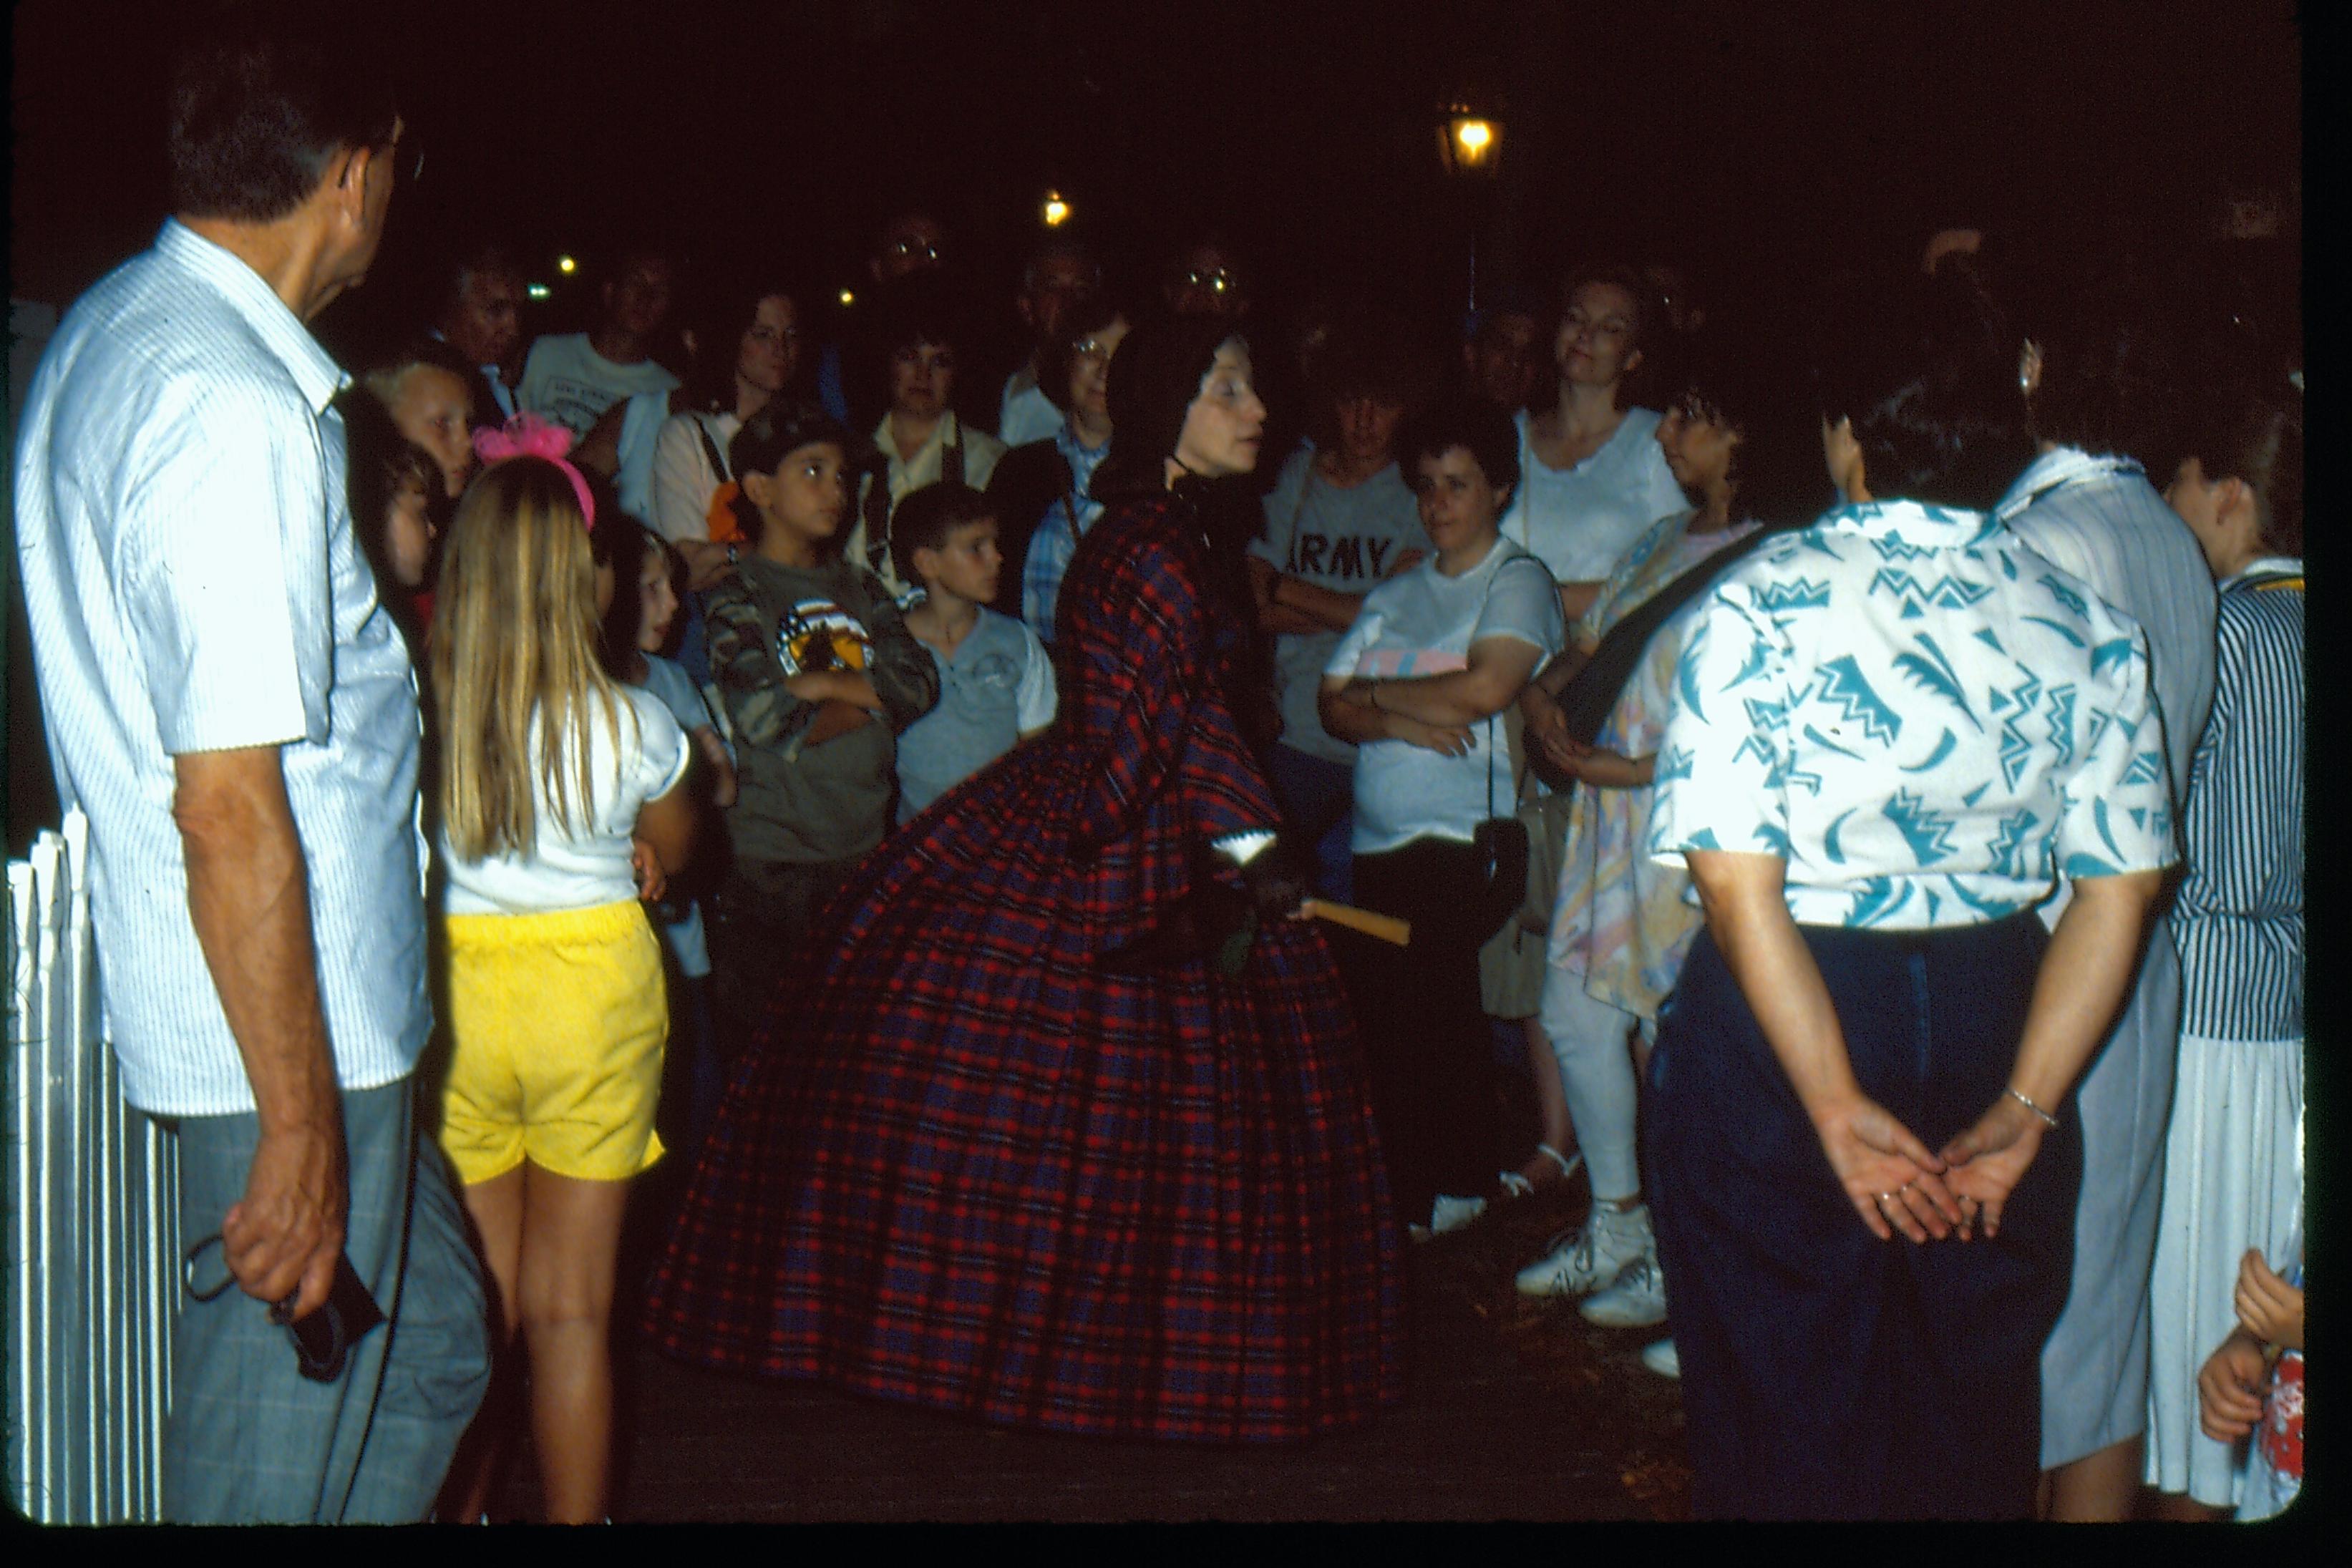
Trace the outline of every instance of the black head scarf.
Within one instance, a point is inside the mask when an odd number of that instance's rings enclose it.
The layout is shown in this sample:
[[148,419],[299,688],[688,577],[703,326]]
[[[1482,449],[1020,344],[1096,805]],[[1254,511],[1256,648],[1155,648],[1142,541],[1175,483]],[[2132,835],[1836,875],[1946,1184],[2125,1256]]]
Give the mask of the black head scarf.
[[1094,476],[1089,494],[1097,500],[1107,502],[1166,493],[1165,461],[1175,454],[1190,406],[1197,399],[1219,347],[1239,336],[1230,324],[1202,318],[1169,318],[1139,323],[1119,345],[1110,365],[1107,399],[1113,429],[1111,451]]

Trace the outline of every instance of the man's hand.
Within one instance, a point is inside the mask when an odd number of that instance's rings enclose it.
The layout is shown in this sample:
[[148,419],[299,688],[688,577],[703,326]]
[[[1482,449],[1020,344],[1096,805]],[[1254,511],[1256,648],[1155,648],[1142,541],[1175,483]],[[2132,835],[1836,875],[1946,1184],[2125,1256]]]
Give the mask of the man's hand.
[[229,1209],[222,1228],[225,1258],[241,1290],[273,1305],[299,1291],[292,1316],[299,1318],[325,1303],[345,1241],[347,1166],[339,1121],[327,1125],[307,1124],[262,1133],[241,1201]]
[[173,814],[183,843],[191,920],[252,1090],[260,1134],[243,1199],[224,1218],[226,1260],[242,1290],[274,1304],[299,1290],[294,1315],[305,1315],[326,1301],[342,1248],[348,1196],[340,1092],[319,995],[304,859],[275,746],[177,756]]

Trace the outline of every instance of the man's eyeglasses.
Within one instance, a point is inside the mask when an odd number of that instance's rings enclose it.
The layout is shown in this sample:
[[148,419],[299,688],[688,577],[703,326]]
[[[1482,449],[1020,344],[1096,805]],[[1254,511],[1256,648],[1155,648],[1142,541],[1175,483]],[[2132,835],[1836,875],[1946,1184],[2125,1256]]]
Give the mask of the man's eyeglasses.
[[886,248],[886,255],[905,258],[919,257],[930,261],[940,260],[940,252],[930,242],[919,238],[900,238],[890,243]]
[[1179,282],[1185,286],[1209,288],[1213,292],[1222,294],[1237,290],[1237,280],[1228,271],[1220,268],[1212,270],[1188,269],[1179,274]]

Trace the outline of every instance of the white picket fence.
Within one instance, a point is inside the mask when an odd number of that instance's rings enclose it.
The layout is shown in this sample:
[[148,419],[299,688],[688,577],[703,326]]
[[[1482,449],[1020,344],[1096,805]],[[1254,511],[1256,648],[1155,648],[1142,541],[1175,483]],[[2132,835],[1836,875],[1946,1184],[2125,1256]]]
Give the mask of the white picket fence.
[[77,810],[7,869],[7,1124],[5,1468],[12,1505],[39,1523],[101,1523],[160,1519],[162,1434],[170,1399],[172,1332],[180,1300],[177,1141],[171,1133],[124,1103],[99,998],[88,890],[88,821]]

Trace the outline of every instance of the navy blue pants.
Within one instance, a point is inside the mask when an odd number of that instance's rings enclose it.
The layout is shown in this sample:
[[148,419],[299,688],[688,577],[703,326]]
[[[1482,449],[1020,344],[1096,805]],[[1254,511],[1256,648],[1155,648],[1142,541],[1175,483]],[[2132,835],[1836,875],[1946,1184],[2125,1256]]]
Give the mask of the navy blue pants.
[[[1671,1327],[1680,1357],[1696,1514],[1710,1518],[1989,1519],[2031,1517],[2040,1452],[2040,1353],[2067,1296],[2081,1158],[2070,1099],[2005,1209],[1998,1240],[1881,1241],[1864,1225],[1830,1168],[1814,1130],[1709,934],[1699,935],[1665,1016],[1650,1069],[1647,1186],[1672,1304]],[[1800,928],[1829,988],[1859,1085],[1933,1150],[1979,1118],[2007,1087],[2046,936],[2030,914],[1976,927],[1924,933]]]

